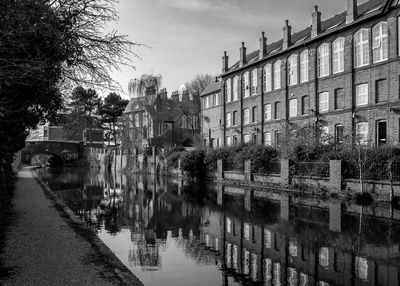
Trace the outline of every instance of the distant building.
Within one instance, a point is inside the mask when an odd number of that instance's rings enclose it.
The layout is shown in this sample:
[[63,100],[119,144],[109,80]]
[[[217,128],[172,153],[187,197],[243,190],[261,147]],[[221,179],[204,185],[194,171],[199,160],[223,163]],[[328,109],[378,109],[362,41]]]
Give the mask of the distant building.
[[124,139],[122,144],[129,148],[135,147],[137,152],[142,153],[145,148],[155,146],[155,147],[174,146],[192,146],[199,135],[200,131],[199,116],[200,106],[199,102],[193,99],[187,91],[179,92],[173,92],[169,99],[167,95],[167,91],[164,89],[157,93],[155,86],[145,88],[143,93],[132,97],[126,108],[124,113],[126,122],[124,130]]
[[221,147],[223,140],[223,132],[224,128],[222,123],[223,117],[223,105],[221,95],[221,82],[216,82],[207,86],[201,95],[201,124],[202,136],[204,145],[213,148],[217,148]]
[[[260,144],[279,146],[291,131],[310,123],[320,127],[322,132],[334,136],[338,142],[342,141],[346,133],[364,145],[398,144],[400,137],[400,98],[399,94],[400,78],[400,1],[386,0],[374,0],[358,5],[356,0],[347,0],[347,10],[321,21],[321,13],[316,5],[310,19],[313,25],[293,34],[288,20],[283,27],[282,40],[270,43],[263,32],[260,38],[260,48],[248,54],[244,42],[240,48],[240,59],[232,65],[228,65],[228,57],[225,51],[222,63],[222,87],[221,107],[207,107],[208,97],[213,91],[203,95],[203,104],[202,133],[205,140],[216,140],[220,135],[222,139],[221,145],[231,145],[237,143],[254,141]],[[222,134],[214,135],[219,122],[221,118]],[[212,116],[215,109],[219,114],[222,108],[223,116]],[[211,135],[206,135],[211,129]]]

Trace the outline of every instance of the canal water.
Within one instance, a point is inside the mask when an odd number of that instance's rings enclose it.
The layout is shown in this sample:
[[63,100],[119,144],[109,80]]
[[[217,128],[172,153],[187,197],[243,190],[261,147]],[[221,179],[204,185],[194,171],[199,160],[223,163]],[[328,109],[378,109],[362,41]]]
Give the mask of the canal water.
[[180,180],[138,175],[108,174],[82,169],[43,169],[38,173],[57,194],[98,236],[135,275],[147,286],[166,286],[291,285],[316,285],[320,286],[341,285],[400,285],[400,213],[386,204],[374,204],[368,207],[332,200],[305,199],[280,193],[274,190],[253,190],[206,183],[190,184]]

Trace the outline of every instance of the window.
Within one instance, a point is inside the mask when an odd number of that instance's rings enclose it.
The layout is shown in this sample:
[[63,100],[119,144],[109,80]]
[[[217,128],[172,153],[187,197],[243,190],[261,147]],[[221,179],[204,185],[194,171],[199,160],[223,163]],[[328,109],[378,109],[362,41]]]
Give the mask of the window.
[[373,61],[374,63],[386,60],[388,59],[388,26],[387,22],[381,22],[372,28],[372,39]]
[[302,97],[302,104],[301,109],[302,115],[304,115],[309,114],[310,106],[309,95],[308,97],[307,95]]
[[239,96],[238,98],[239,90],[239,78],[240,77],[236,76],[233,79],[233,99],[232,99],[233,101],[238,100]]
[[355,67],[359,67],[370,64],[369,63],[369,40],[368,29],[361,29],[361,30],[357,32],[354,36],[354,63]]
[[326,247],[321,247],[319,250],[319,265],[325,268],[328,268],[329,264],[329,249]]
[[272,89],[272,66],[271,64],[267,64],[264,68],[264,91],[271,91]]
[[388,97],[387,87],[387,83],[386,79],[381,79],[376,81],[376,103],[385,102],[387,101]]
[[275,147],[280,147],[282,144],[282,132],[280,131],[276,131],[275,134]]
[[272,260],[268,258],[265,258],[264,261],[264,283],[265,281],[264,285],[272,285],[271,280],[272,282]]
[[140,115],[139,113],[135,113],[134,117],[135,127],[140,127]]
[[368,84],[361,84],[356,86],[356,106],[359,106],[368,104]]
[[250,225],[248,223],[244,223],[244,239],[246,240],[250,240]]
[[271,146],[272,144],[272,140],[271,133],[269,132],[265,132],[264,135],[264,144],[267,146]]
[[226,82],[225,86],[226,92],[226,102],[231,102],[231,79],[227,79]]
[[289,255],[292,257],[297,257],[297,240],[293,239],[290,239],[289,242]]
[[325,112],[329,110],[329,93],[327,92],[323,92],[319,94],[319,112]]
[[232,259],[233,261],[232,266],[236,271],[238,268],[238,249],[237,245],[233,245],[232,254]]
[[318,77],[323,77],[329,75],[330,65],[329,43],[325,43],[318,47]]
[[266,229],[264,229],[264,247],[267,248],[272,248],[272,234],[270,230]]
[[274,89],[280,89],[281,87],[281,61],[279,60],[275,62],[273,67],[274,69]]
[[236,146],[238,142],[237,137],[238,136],[233,136],[233,145]]
[[385,145],[387,142],[387,122],[385,121],[378,121],[377,124],[377,145],[380,146]]
[[233,114],[232,123],[234,126],[237,125],[237,111],[234,111]]
[[253,69],[251,75],[251,95],[256,95],[257,93],[257,78],[258,72],[257,74],[257,69]]
[[356,124],[356,139],[359,144],[364,145],[368,143],[368,122],[359,122],[357,123]]
[[216,141],[216,148],[220,148],[220,138],[217,138]]
[[305,82],[309,80],[309,52],[307,49],[300,54],[300,82]]
[[254,133],[252,135],[252,141],[256,143],[257,143],[257,135],[258,134]]
[[249,122],[250,118],[249,109],[247,109],[247,108],[243,110],[243,124],[248,124],[250,121]]
[[271,104],[268,104],[264,105],[264,118],[266,121],[271,120]]
[[204,99],[205,105],[204,103],[205,107],[205,108],[209,108],[210,106],[210,97],[208,96],[207,95]]
[[289,117],[293,117],[297,116],[297,99],[291,99],[289,102]]
[[231,119],[231,113],[229,112],[227,113],[226,114],[226,127],[230,127],[232,122]]
[[257,281],[257,254],[253,253],[251,255],[251,277],[253,281]]
[[244,97],[249,97],[250,95],[249,77],[249,72],[245,72],[244,75],[244,83],[243,87],[244,91]]
[[356,256],[355,261],[355,273],[357,278],[362,280],[364,281],[368,281],[368,262],[366,258]]
[[232,137],[228,136],[226,138],[226,144],[227,146],[231,146],[231,138]]
[[281,103],[279,102],[275,102],[274,107],[275,107],[274,110],[274,117],[275,119],[279,119],[281,115]]
[[288,71],[289,81],[289,85],[294,85],[298,83],[298,63],[297,65],[298,58],[297,54],[293,54],[295,55],[291,55],[288,60]]
[[329,126],[326,125],[321,127],[320,142],[323,144],[328,143],[329,137]]
[[248,275],[250,271],[250,252],[245,249],[244,248],[243,254],[244,252],[243,259],[243,274]]
[[273,264],[273,285],[281,285],[281,264],[277,262]]
[[337,124],[335,127],[335,141],[338,143],[343,143],[344,137],[344,126],[341,124]]
[[215,105],[220,105],[220,95],[221,94],[217,93],[215,95],[214,93],[215,101]]
[[253,124],[255,122],[257,122],[257,106],[254,106],[252,109],[252,120]]
[[339,109],[343,109],[344,107],[344,93],[343,89],[337,89],[335,90],[334,99],[334,106],[335,110]]
[[342,37],[340,37],[333,42],[333,73],[343,72],[344,70],[344,38]]

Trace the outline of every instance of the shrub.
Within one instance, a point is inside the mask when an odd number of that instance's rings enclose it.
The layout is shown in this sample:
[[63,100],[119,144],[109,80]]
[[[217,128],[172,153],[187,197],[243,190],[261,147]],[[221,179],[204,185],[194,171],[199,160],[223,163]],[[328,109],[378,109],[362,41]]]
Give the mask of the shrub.
[[204,160],[207,170],[214,171],[217,169],[217,160],[222,159],[225,165],[225,167],[228,165],[233,165],[234,160],[235,156],[239,149],[239,147],[222,147],[224,148],[214,149],[208,149],[206,152]]
[[205,155],[205,151],[201,149],[197,149],[190,151],[186,152],[182,155],[181,162],[181,170],[191,178],[204,178],[206,174],[206,166],[204,162]]
[[234,160],[235,162],[235,169],[242,171],[244,168],[244,164],[245,160],[251,160],[252,164],[252,173],[258,173],[267,174],[271,172],[274,164],[277,160],[279,156],[279,152],[275,149],[271,147],[267,146],[257,145],[245,145],[236,155]]
[[177,167],[178,169],[178,160],[182,158],[185,153],[187,153],[187,151],[181,151],[173,153],[171,153],[167,158],[167,162],[169,167],[170,166],[176,169]]

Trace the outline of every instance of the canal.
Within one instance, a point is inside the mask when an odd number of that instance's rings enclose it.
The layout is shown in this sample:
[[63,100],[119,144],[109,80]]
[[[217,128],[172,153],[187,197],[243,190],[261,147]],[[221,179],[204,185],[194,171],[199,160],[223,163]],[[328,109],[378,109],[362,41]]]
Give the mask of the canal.
[[290,285],[316,285],[320,286],[341,285],[400,285],[400,213],[389,205],[376,203],[367,207],[348,202],[291,196],[272,190],[245,189],[207,183],[189,184],[181,180],[139,175],[105,174],[96,171],[70,168],[58,169],[43,168],[39,170],[39,174],[57,194],[146,286],[167,286]]

